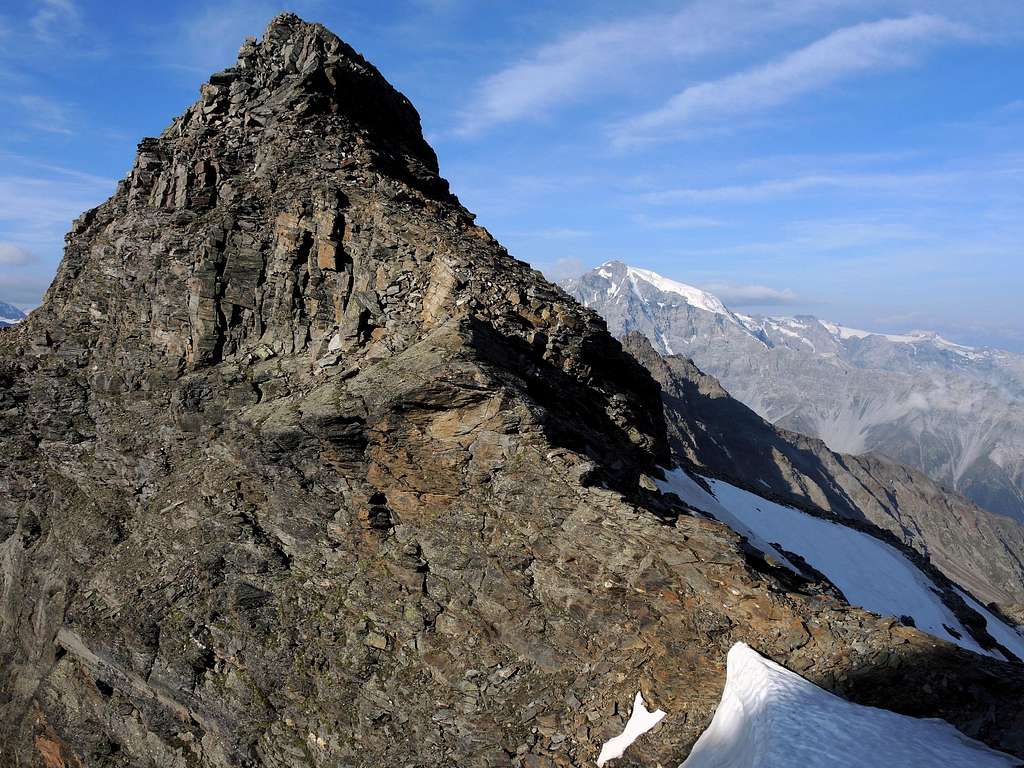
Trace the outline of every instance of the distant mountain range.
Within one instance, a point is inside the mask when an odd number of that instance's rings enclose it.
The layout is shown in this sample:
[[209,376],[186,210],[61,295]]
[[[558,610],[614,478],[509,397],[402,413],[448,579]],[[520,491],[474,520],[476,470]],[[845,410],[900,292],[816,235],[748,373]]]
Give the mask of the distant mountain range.
[[22,321],[27,316],[20,309],[10,304],[0,301],[0,327],[8,327],[16,324]]
[[849,454],[880,453],[923,471],[936,481],[963,494],[987,509],[1024,521],[1024,356],[1000,350],[962,346],[931,332],[917,331],[906,334],[881,334],[851,328],[811,316],[780,317],[752,316],[732,311],[714,294],[614,260],[566,283],[569,293],[604,316],[612,332],[621,337],[634,330],[648,337],[659,352],[689,357],[703,370],[718,378],[730,393],[775,425],[823,440],[832,450]]

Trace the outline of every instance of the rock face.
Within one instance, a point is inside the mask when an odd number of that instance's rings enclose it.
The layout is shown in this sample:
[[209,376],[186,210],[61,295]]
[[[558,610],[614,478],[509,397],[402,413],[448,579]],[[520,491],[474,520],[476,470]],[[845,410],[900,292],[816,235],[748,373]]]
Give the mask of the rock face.
[[825,584],[796,578],[755,557],[736,534],[656,492],[650,476],[672,460],[659,385],[590,312],[502,249],[447,190],[412,107],[374,68],[327,30],[284,14],[241,50],[237,67],[213,76],[199,99],[158,138],[142,141],[134,169],[111,200],[79,219],[68,237],[64,261],[42,307],[0,340],[0,764],[53,768],[75,766],[575,766],[596,760],[602,741],[620,732],[636,691],[669,714],[620,764],[681,762],[713,712],[723,681],[726,649],[739,640],[853,701],[944,719],[994,747],[1024,755],[1024,668],[974,655],[889,619],[847,606]]
[[779,427],[824,440],[832,450],[847,454],[880,453],[923,472],[941,485],[966,496],[985,509],[1024,522],[1024,356],[999,350],[963,347],[926,331],[903,335],[872,334],[810,317],[751,317],[730,311],[715,296],[618,262],[609,262],[567,284],[573,296],[602,314],[617,337],[635,330],[646,335],[659,352],[691,357],[701,369],[717,377],[733,396]]

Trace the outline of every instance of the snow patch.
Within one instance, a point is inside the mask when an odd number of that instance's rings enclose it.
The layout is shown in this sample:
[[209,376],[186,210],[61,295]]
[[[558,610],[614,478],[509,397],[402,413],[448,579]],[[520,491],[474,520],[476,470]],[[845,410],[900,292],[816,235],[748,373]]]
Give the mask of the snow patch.
[[631,715],[622,733],[604,743],[600,752],[597,762],[598,768],[605,765],[609,761],[621,757],[627,748],[641,736],[650,730],[665,717],[666,713],[659,709],[652,711],[647,711],[642,694],[638,691],[635,696]]
[[956,586],[956,591],[965,601],[968,605],[985,618],[987,630],[992,637],[1020,660],[1024,661],[1024,636],[1015,628],[1008,625],[976,600]]
[[675,353],[672,348],[669,342],[664,333],[659,333],[659,337],[662,344],[668,355],[674,355]]
[[862,339],[874,336],[883,338],[893,343],[904,344],[929,344],[939,349],[951,352],[969,359],[979,359],[985,356],[976,349],[947,340],[935,332],[918,330],[912,331],[907,334],[889,334],[872,332],[843,326],[832,322],[820,320],[821,325],[832,335],[840,340]]
[[758,766],[790,766],[804,768],[862,768],[866,766],[884,766],[888,768],[1009,768],[1020,763],[1016,758],[1000,753],[966,737],[949,724],[937,719],[917,719],[880,709],[854,704],[830,693],[776,663],[761,656],[744,643],[736,643],[728,653],[726,685],[711,724],[699,738],[681,768],[754,768]]
[[801,557],[813,568],[824,574],[843,594],[850,603],[885,616],[911,616],[918,629],[977,653],[1001,658],[1000,654],[983,650],[955,615],[943,602],[933,581],[895,547],[864,532],[773,502],[719,480],[705,478],[712,491],[710,495],[680,468],[666,473],[666,480],[658,483],[661,492],[674,491],[687,503],[724,523],[746,537],[754,547],[776,558],[796,572],[801,572],[780,555],[774,544]]
[[655,480],[660,493],[675,493],[683,502],[725,525],[746,538],[752,546],[781,563],[795,573],[801,574],[803,572],[771,544],[764,540],[751,528],[719,502],[717,498],[703,488],[682,469],[665,472],[666,480]]

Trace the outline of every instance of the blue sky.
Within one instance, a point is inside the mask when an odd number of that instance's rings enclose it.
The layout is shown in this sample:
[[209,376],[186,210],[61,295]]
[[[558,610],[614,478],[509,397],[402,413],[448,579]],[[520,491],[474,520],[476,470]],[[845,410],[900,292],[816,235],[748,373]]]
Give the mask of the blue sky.
[[639,3],[605,2],[501,3],[458,0],[243,2],[136,3],[87,0],[6,0],[0,7],[0,298],[28,308],[38,302],[60,259],[63,235],[75,215],[106,198],[131,165],[138,138],[156,134],[192,101],[206,75],[231,64],[245,35],[258,35],[276,12],[287,9],[327,25],[364,54],[416,104],[452,189],[511,252],[558,278],[615,258],[712,290],[737,310],[778,314],[808,313],[873,330],[934,329],[957,341],[1024,350],[1024,6],[1020,0],[699,0]]

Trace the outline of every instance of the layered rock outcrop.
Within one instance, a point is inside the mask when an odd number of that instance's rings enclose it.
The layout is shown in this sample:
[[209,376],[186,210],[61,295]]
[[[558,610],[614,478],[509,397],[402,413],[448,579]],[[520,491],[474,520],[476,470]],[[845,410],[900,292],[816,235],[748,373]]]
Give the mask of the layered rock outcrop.
[[658,384],[607,332],[601,320],[502,249],[447,190],[411,105],[368,63],[327,30],[287,14],[272,21],[262,41],[244,44],[236,67],[214,76],[197,101],[158,138],[143,141],[133,170],[110,200],[77,221],[44,306],[0,340],[0,763],[29,766],[175,766],[582,765],[596,759],[602,741],[619,732],[636,690],[670,714],[621,764],[679,763],[713,713],[723,680],[726,649],[740,640],[852,700],[946,720],[999,749],[1024,754],[1024,668],[968,653],[904,625],[845,605],[825,584],[798,579],[757,558],[736,534],[654,491],[650,476],[672,460]]

